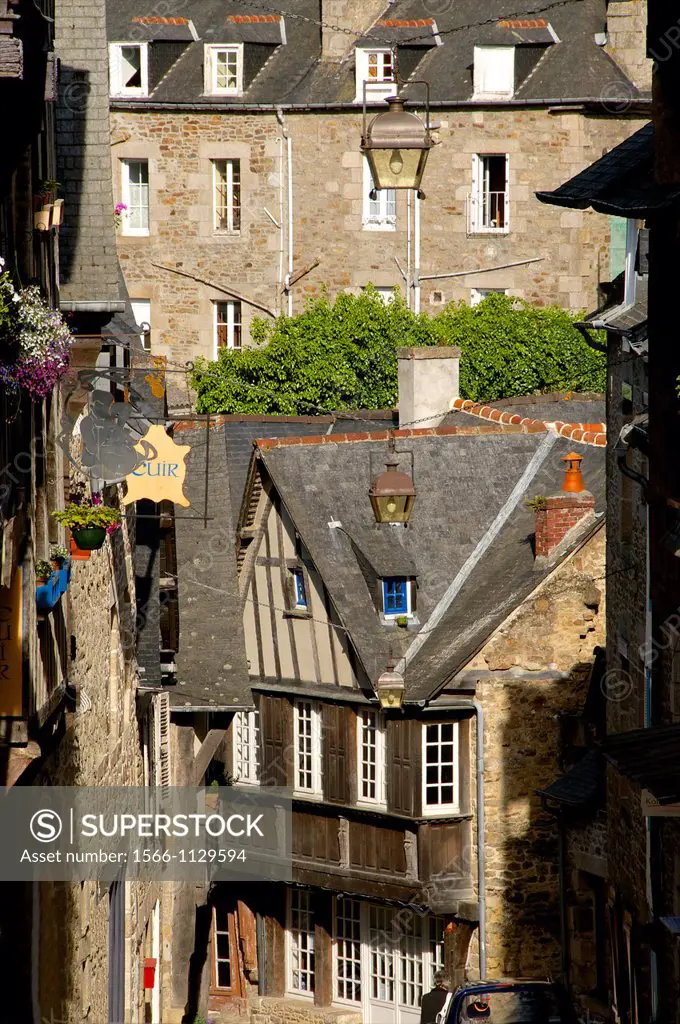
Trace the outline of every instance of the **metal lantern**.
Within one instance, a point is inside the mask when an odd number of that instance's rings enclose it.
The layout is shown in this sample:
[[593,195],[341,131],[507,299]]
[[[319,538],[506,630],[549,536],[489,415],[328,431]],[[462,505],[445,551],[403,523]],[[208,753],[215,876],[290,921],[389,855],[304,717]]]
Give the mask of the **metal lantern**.
[[429,128],[429,112],[426,124],[416,114],[405,111],[403,100],[396,96],[387,99],[389,110],[374,117],[366,128],[366,108],[364,102],[364,126],[361,148],[369,163],[375,189],[411,189],[420,190],[421,182],[432,141]]
[[401,674],[395,670],[393,658],[390,656],[387,663],[386,669],[377,680],[376,689],[381,707],[385,709],[399,709],[403,701],[405,685],[404,678]]
[[398,461],[395,455],[391,454],[386,461],[386,471],[378,475],[373,481],[369,491],[369,495],[375,518],[377,523],[408,523],[416,496],[416,490],[412,478],[407,474],[397,469]]

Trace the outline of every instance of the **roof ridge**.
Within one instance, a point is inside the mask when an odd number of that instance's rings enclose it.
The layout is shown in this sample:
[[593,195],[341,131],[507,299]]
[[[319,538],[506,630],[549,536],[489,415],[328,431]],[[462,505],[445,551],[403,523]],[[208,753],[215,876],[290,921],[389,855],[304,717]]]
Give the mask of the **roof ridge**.
[[536,432],[542,430],[554,430],[561,436],[583,444],[600,447],[606,447],[606,424],[601,422],[595,423],[580,423],[557,420],[552,421],[523,417],[515,413],[506,412],[489,404],[480,404],[467,399],[455,398],[451,404],[452,410],[457,409],[480,418],[502,424],[523,427],[529,432]]
[[252,445],[261,450],[299,445],[320,445],[363,442],[386,441],[392,437],[399,439],[454,435],[465,436],[473,436],[493,434],[509,434],[513,435],[531,433],[547,432],[548,428],[540,421],[526,421],[521,424],[512,424],[493,422],[478,426],[444,426],[425,428],[388,429],[350,433],[343,432],[318,435],[305,435],[277,438],[255,438]]

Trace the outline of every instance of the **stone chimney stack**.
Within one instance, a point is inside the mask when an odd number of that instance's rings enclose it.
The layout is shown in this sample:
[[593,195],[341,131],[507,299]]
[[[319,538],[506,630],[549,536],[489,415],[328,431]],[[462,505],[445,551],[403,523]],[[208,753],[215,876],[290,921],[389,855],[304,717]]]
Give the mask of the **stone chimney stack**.
[[574,528],[585,520],[594,518],[595,498],[585,487],[580,468],[582,456],[572,452],[562,458],[565,463],[565,476],[562,489],[558,494],[545,498],[543,503],[536,507],[535,550],[536,558],[548,558],[561,544]]
[[349,53],[356,39],[368,29],[387,7],[387,0],[321,0],[322,42],[321,52],[322,60],[339,62]]
[[459,371],[460,349],[453,346],[433,347],[424,346],[411,348],[401,348],[397,350],[398,364],[398,402],[400,427],[417,429],[436,426],[443,420],[450,408],[452,400],[459,397]]

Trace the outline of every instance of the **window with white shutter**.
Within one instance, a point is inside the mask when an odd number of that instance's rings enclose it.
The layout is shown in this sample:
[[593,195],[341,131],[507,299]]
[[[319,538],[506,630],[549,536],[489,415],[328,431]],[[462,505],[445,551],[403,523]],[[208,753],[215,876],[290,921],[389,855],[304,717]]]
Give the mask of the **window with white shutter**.
[[512,97],[514,93],[515,59],[515,48],[511,46],[475,46],[474,53],[473,79],[474,83],[474,97],[503,98]]
[[372,175],[368,162],[364,157],[363,204],[363,214],[362,221],[364,230],[379,230],[394,231],[396,227],[396,190],[392,189],[375,190]]
[[146,43],[112,43],[109,47],[109,63],[110,95],[115,96],[148,96],[148,47]]

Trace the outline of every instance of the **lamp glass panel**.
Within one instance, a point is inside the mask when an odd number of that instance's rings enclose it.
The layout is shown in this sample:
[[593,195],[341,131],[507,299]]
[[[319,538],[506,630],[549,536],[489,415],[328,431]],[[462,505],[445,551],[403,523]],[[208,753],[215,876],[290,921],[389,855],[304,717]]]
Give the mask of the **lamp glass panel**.
[[410,496],[400,495],[392,495],[388,496],[371,496],[371,500],[376,518],[378,522],[406,522],[410,514],[412,502]]
[[427,150],[390,148],[383,149],[371,148],[366,151],[367,156],[376,188],[414,189],[419,188],[427,156]]

